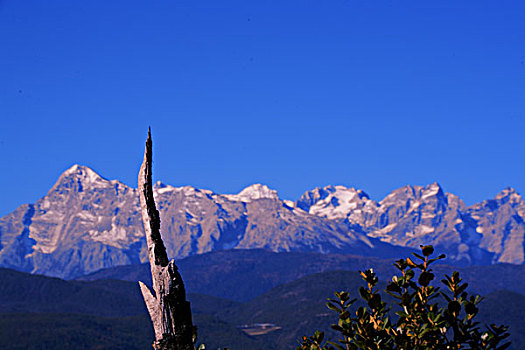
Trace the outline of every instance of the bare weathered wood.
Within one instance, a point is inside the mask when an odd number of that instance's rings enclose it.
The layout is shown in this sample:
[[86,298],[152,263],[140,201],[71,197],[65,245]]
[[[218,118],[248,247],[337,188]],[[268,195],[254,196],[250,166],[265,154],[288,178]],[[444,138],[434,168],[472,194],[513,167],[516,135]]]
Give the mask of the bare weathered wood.
[[152,150],[151,131],[148,132],[143,163],[139,171],[138,186],[142,216],[146,237],[152,276],[154,295],[143,282],[139,282],[141,291],[152,321],[156,338],[154,348],[161,350],[193,350],[193,329],[190,304],[187,300],[183,281],[173,260],[169,261],[160,232],[160,216],[154,201],[152,183]]

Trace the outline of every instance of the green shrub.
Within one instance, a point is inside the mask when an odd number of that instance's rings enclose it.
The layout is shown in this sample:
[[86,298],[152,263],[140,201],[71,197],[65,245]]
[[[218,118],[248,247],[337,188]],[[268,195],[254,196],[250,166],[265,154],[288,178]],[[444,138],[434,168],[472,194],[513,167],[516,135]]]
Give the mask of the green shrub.
[[367,306],[358,307],[352,314],[351,309],[357,299],[350,299],[349,292],[335,292],[335,299],[328,299],[326,306],[338,314],[338,322],[331,327],[340,335],[340,339],[333,341],[325,341],[324,332],[316,331],[313,336],[301,338],[297,350],[342,350],[359,349],[374,350],[403,349],[407,350],[430,349],[488,349],[501,350],[510,347],[510,342],[503,343],[509,335],[506,326],[489,325],[484,331],[480,330],[479,323],[475,321],[481,297],[477,295],[470,295],[466,291],[468,284],[462,282],[458,272],[453,272],[451,276],[445,275],[441,282],[446,286],[446,292],[441,292],[439,287],[431,285],[435,277],[429,265],[445,257],[443,254],[435,258],[429,258],[434,252],[433,246],[421,246],[421,254],[412,253],[416,259],[409,258],[397,260],[394,265],[400,272],[400,276],[394,276],[387,286],[385,291],[395,299],[393,305],[389,306],[375,288],[378,283],[378,278],[372,269],[360,273],[368,287],[359,287],[359,294]]

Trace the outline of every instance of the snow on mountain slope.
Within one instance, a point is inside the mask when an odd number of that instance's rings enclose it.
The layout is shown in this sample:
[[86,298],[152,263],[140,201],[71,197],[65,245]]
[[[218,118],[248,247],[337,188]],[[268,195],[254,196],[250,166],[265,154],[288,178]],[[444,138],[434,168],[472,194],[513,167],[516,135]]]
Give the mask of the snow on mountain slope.
[[399,245],[414,247],[426,244],[432,244],[440,251],[446,252],[449,257],[455,260],[463,260],[469,263],[483,263],[470,254],[470,249],[475,247],[462,241],[462,232],[471,228],[458,225],[462,220],[462,212],[465,208],[464,204],[457,196],[444,192],[439,184],[435,183],[424,187],[420,186],[406,186],[394,191],[379,203],[380,207],[374,218],[368,222],[368,229],[371,236]]
[[435,183],[426,186],[408,186],[395,190],[378,203],[370,199],[363,191],[341,186],[329,186],[308,191],[297,201],[296,205],[314,215],[335,220],[344,220],[351,224],[358,224],[369,236],[394,245],[417,248],[423,244],[434,244],[439,251],[445,251],[449,258],[459,262],[480,264],[501,262],[524,263],[524,250],[523,246],[525,209],[521,196],[512,189],[505,190],[494,199],[467,208],[459,197],[449,193],[445,193],[439,184]]
[[310,214],[330,219],[345,219],[354,224],[358,224],[366,227],[365,223],[377,210],[378,205],[375,201],[371,200],[365,192],[361,190],[357,190],[353,188],[347,188],[343,186],[327,186],[323,188],[317,188],[312,191],[306,193],[297,201],[297,206],[309,212]]
[[264,198],[273,199],[279,199],[276,191],[269,188],[265,185],[259,184],[254,184],[249,186],[244,189],[239,193],[234,195],[222,195],[230,200],[235,201],[251,202],[251,201]]
[[[22,206],[10,214],[0,219],[0,265],[34,273],[67,278],[112,266],[143,262],[147,260],[146,249],[136,189],[131,188],[115,180],[108,181],[86,167],[75,165],[63,173],[48,193],[33,205]],[[242,248],[265,248],[275,251],[287,251],[291,250],[333,252],[360,252],[366,254],[372,250],[374,239],[368,238],[364,232],[354,231],[346,225],[333,222],[311,215],[280,200],[276,192],[263,185],[257,184],[248,187],[236,195],[222,195],[188,186],[178,188],[158,183],[153,188],[161,218],[161,229],[169,257],[178,258],[219,249]]]
[[[140,244],[143,235],[138,218],[138,199],[136,190],[116,181],[107,181],[87,167],[75,165],[63,173],[48,193],[33,205],[23,206],[12,213],[0,219],[0,240],[5,248],[0,251],[0,262],[2,266],[16,268],[35,273],[39,273],[62,277],[78,272],[89,271],[120,264],[140,263],[140,250],[145,248]],[[19,216],[22,212],[24,217],[21,225]],[[24,263],[13,263],[13,259],[18,259]]]
[[[296,202],[280,200],[276,191],[261,184],[249,186],[237,194],[219,194],[189,186],[175,187],[158,182],[154,187],[154,193],[161,216],[161,230],[169,256],[179,258],[216,250],[236,248],[263,248],[275,251],[309,251],[350,253],[362,255],[391,256],[403,247],[417,248],[422,244],[434,244],[439,252],[445,252],[452,261],[468,264],[481,264],[501,262],[524,264],[525,205],[521,196],[509,187],[494,198],[467,208],[457,196],[447,193],[436,183],[426,186],[406,186],[394,191],[379,202],[372,200],[361,190],[339,186],[328,186],[308,191]],[[0,219],[0,266],[58,277],[70,278],[108,267],[147,261],[145,241],[136,190],[114,180],[106,180],[87,167],[75,165],[63,173],[47,194],[35,203],[23,205]]]
[[492,199],[469,207],[468,211],[472,219],[476,221],[476,232],[480,237],[480,247],[494,254],[493,262],[501,262],[523,264],[525,261],[524,251],[525,223],[525,204],[523,199],[513,188],[506,188]]

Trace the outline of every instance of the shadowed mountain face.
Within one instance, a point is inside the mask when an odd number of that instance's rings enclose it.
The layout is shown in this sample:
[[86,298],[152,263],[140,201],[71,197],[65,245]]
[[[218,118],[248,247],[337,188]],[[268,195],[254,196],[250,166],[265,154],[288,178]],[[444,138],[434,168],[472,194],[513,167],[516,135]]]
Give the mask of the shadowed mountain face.
[[[307,192],[296,202],[281,200],[276,192],[263,185],[253,185],[234,195],[220,194],[187,186],[178,188],[158,183],[153,187],[161,218],[161,232],[170,258],[179,258],[217,250],[262,248],[277,252],[292,251],[353,254],[386,257],[399,256],[404,247],[418,248],[420,244],[433,244],[456,262],[464,264],[483,264],[501,262],[520,264],[524,263],[525,206],[520,195],[508,188],[493,199],[467,208],[458,197],[444,192],[437,183],[425,187],[409,186],[396,190],[379,202],[373,201],[361,190],[339,186],[330,186]],[[136,189],[127,186],[115,180],[108,181],[86,167],[75,165],[62,174],[50,191],[36,203],[24,205],[0,219],[0,266],[30,272],[65,278],[71,278],[108,267],[140,263],[148,260]]]
[[[243,302],[251,300],[254,296],[262,294],[277,286],[312,274],[335,270],[360,271],[373,268],[381,280],[387,280],[399,271],[392,265],[393,259],[381,259],[376,257],[366,257],[342,254],[324,254],[312,252],[283,252],[277,253],[258,249],[244,250],[237,249],[212,252],[191,256],[176,262],[188,290],[195,293],[211,294],[217,297]],[[436,275],[450,274],[455,269],[469,284],[469,290],[483,295],[502,289],[524,294],[525,288],[525,265],[503,264],[468,266],[450,266],[447,258],[434,265],[433,269]],[[81,281],[93,281],[107,279],[130,281],[143,281],[151,285],[150,265],[142,264],[108,268],[77,278]],[[403,257],[401,252],[395,259]]]

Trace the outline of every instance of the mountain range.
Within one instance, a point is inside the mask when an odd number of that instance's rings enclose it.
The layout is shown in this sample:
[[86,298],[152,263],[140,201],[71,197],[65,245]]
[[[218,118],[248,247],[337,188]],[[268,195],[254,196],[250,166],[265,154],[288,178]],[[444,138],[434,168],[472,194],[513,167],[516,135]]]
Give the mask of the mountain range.
[[[220,194],[190,186],[176,187],[157,182],[154,191],[161,218],[161,231],[169,256],[176,259],[217,250],[262,248],[276,252],[292,251],[353,254],[386,258],[397,257],[422,244],[433,244],[437,251],[447,253],[448,262],[465,265],[505,263],[524,264],[525,204],[522,197],[512,188],[507,188],[493,198],[468,207],[458,196],[446,192],[436,183],[425,186],[406,186],[395,190],[379,202],[373,201],[363,190],[338,186],[328,186],[307,191],[295,202],[279,198],[277,192],[261,184],[251,185],[237,194]],[[33,204],[25,204],[0,219],[0,267],[69,279],[109,267],[147,262],[146,246],[140,214],[137,190],[115,180],[106,180],[88,167],[75,165],[62,174],[46,195]]]

